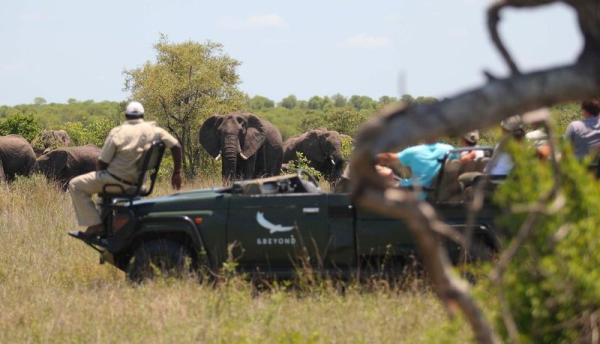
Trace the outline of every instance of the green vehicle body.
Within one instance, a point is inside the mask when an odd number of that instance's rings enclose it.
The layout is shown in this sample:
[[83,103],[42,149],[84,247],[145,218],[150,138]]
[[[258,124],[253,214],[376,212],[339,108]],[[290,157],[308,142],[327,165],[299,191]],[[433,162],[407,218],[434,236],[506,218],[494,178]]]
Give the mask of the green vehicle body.
[[[308,262],[313,269],[333,275],[349,275],[375,267],[381,268],[382,261],[399,269],[415,253],[415,243],[404,221],[384,217],[354,205],[349,194],[321,192],[312,184],[297,174],[239,183],[227,188],[195,190],[161,197],[122,202],[115,210],[115,218],[125,218],[127,222],[108,237],[89,244],[101,253],[101,262],[107,262],[127,272],[135,253],[144,243],[154,240],[168,240],[186,248],[197,262],[212,271],[218,271],[229,256],[234,258],[240,271],[283,277],[293,276],[299,266]],[[497,234],[493,227],[494,209],[486,206],[477,218],[473,241],[493,250],[498,248]],[[436,209],[446,222],[460,231],[465,230],[467,213],[464,204],[435,204]],[[461,249],[450,241],[448,245],[452,257],[457,260]]]

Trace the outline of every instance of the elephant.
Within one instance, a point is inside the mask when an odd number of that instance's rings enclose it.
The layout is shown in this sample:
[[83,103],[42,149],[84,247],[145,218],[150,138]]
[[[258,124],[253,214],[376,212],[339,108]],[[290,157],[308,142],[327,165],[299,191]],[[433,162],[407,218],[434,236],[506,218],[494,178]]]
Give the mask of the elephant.
[[65,130],[43,130],[32,142],[32,144],[35,152],[38,157],[47,152],[51,150],[56,148],[70,146],[71,142],[70,136],[68,134]]
[[320,172],[329,183],[334,183],[341,177],[345,163],[342,153],[342,136],[344,135],[337,132],[324,129],[314,129],[300,135],[287,139],[284,144],[284,163],[295,160],[298,152],[302,153],[309,162],[310,166]]
[[258,177],[279,175],[283,158],[282,139],[280,131],[271,123],[251,113],[236,112],[225,115],[214,115],[208,118],[202,125],[199,132],[199,142],[212,157],[217,159],[222,157],[222,176],[225,183],[233,180],[257,178]]
[[26,139],[19,135],[8,135],[6,136],[0,136],[0,182],[10,182],[18,175],[29,176],[31,173],[35,164],[36,158],[35,154],[31,145]]
[[68,183],[74,177],[96,170],[96,164],[101,151],[96,145],[86,145],[85,146],[63,147],[53,150],[42,155],[36,161],[35,171],[44,175],[49,179],[55,181],[65,190]]

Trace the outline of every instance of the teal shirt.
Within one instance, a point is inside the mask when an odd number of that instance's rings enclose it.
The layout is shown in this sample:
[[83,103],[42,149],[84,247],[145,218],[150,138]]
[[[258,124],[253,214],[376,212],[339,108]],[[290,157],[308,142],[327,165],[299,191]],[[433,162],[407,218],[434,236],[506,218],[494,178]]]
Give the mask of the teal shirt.
[[435,143],[431,144],[423,144],[407,148],[398,153],[397,157],[401,164],[411,169],[411,179],[400,179],[400,185],[404,187],[420,186],[425,187],[430,187],[441,169],[441,161],[454,147],[450,145],[442,143]]

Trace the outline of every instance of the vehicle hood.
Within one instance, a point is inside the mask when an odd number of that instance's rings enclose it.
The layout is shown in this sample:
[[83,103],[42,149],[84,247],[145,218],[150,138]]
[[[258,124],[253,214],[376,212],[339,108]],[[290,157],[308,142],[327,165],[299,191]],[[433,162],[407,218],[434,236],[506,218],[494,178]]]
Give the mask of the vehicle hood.
[[160,211],[175,211],[198,210],[209,210],[222,209],[226,207],[229,195],[222,192],[223,189],[201,189],[176,193],[169,195],[152,198],[148,198],[134,201],[131,208],[139,215]]

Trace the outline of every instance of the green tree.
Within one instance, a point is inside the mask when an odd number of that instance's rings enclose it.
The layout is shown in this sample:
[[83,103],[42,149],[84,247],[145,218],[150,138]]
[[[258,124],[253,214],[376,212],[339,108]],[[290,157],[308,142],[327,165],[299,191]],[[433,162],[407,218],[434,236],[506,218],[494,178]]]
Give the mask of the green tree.
[[292,95],[286,96],[288,97],[283,98],[279,104],[280,106],[288,109],[292,109],[296,107],[297,105],[297,100],[296,96]]
[[248,101],[248,102],[250,109],[255,110],[269,109],[274,107],[274,101],[270,99],[263,96],[257,95],[253,97]]
[[345,107],[347,104],[347,98],[339,93],[332,95],[331,99],[335,107]]
[[379,98],[378,103],[379,106],[384,106],[397,101],[398,100],[394,97],[387,96],[383,96]]
[[37,105],[45,105],[47,102],[45,98],[41,97],[35,97],[33,101],[34,104]]
[[406,94],[402,95],[400,100],[405,103],[409,105],[413,103],[416,100],[409,94]]
[[133,98],[142,102],[146,108],[148,115],[157,119],[159,123],[175,135],[182,145],[184,171],[187,177],[192,177],[198,174],[200,164],[209,165],[208,156],[199,144],[197,134],[198,129],[207,117],[216,113],[227,113],[242,107],[244,96],[238,87],[240,81],[236,70],[240,63],[224,53],[222,45],[214,42],[199,43],[191,41],[180,43],[171,43],[163,34],[154,47],[157,53],[156,61],[145,63],[142,67],[126,71],[126,89],[130,91]]
[[355,108],[357,110],[373,110],[377,108],[377,103],[371,98],[367,96],[363,96],[354,95],[349,98],[349,104]]
[[323,98],[319,96],[314,96],[310,98],[308,102],[308,108],[312,110],[318,110],[323,109],[325,102],[324,98]]

